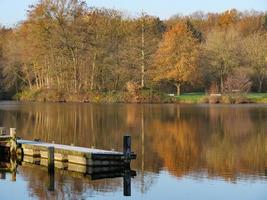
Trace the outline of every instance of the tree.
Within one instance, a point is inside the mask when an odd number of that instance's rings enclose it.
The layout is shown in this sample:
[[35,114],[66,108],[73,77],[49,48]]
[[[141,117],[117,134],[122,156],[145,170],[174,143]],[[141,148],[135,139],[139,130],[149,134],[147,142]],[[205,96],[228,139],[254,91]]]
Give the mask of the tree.
[[247,36],[253,34],[253,33],[258,31],[262,29],[262,13],[261,13],[254,11],[246,11],[248,12],[241,13],[241,18],[237,24],[236,23],[236,28],[243,36]]
[[231,10],[229,10],[219,15],[218,21],[218,25],[223,28],[229,28],[229,27],[234,25],[239,19],[239,12],[238,14],[237,10],[233,9]]
[[187,24],[183,22],[178,23],[171,29],[164,34],[163,40],[160,44],[159,48],[156,53],[155,58],[155,62],[154,81],[167,81],[171,83],[175,86],[177,91],[177,95],[180,95],[181,91],[181,85],[187,82],[192,82],[194,79],[197,73],[199,57],[199,45],[198,40],[194,37],[192,32],[188,28]]
[[219,82],[221,92],[225,91],[224,90],[224,82],[229,74],[231,74],[234,68],[241,66],[241,52],[242,52],[240,48],[241,40],[239,33],[231,29],[227,31],[219,29],[214,29],[216,30],[211,31],[207,36],[206,42],[202,46],[203,48],[202,67],[208,68],[204,71],[211,75],[215,81]]
[[207,88],[212,84],[223,92],[225,82],[235,69],[246,66],[253,71],[258,80],[251,79],[257,84],[260,92],[266,75],[265,68],[265,40],[261,37],[266,34],[266,13],[253,11],[243,12],[232,10],[221,13],[206,13],[197,12],[189,16],[177,15],[163,22],[157,17],[147,15],[143,13],[136,18],[131,18],[119,10],[90,8],[81,0],[39,0],[35,5],[30,7],[26,19],[11,30],[0,28],[0,90],[4,87],[12,93],[24,91],[25,96],[37,96],[41,98],[48,96],[53,100],[77,100],[90,98],[97,93],[114,92],[121,92],[127,90],[127,83],[135,83],[139,85],[138,89],[145,88],[160,88],[170,92],[175,86],[179,95],[181,86],[188,91],[192,89],[203,89],[203,85]]
[[3,96],[2,93],[6,90],[7,86],[6,88],[3,75],[3,69],[6,61],[5,56],[5,48],[8,41],[8,37],[12,31],[12,29],[8,29],[0,25],[0,94],[1,98]]
[[254,73],[257,78],[258,90],[258,92],[262,92],[262,87],[265,77],[266,79],[267,73],[267,33],[265,32],[258,32],[251,35],[246,38],[244,43],[246,55],[244,58],[246,59],[247,63],[248,66],[253,69]]
[[129,53],[130,51],[133,58],[129,64],[131,66],[132,66],[134,74],[134,82],[139,82],[141,87],[142,88],[147,87],[148,83],[150,77],[148,72],[152,66],[153,56],[157,49],[159,43],[165,30],[165,26],[163,22],[159,18],[148,15],[142,12],[139,18],[133,20],[131,24],[132,32],[129,36],[130,46]]

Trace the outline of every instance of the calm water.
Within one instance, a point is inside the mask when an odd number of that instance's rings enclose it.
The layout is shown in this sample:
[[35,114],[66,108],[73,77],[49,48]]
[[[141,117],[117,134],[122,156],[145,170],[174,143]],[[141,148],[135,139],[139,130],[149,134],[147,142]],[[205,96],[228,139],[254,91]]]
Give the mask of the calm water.
[[267,199],[267,105],[240,105],[236,106],[216,105],[211,106],[205,105],[157,105],[113,104],[107,105],[73,104],[29,103],[0,102],[0,125],[7,127],[16,127],[19,136],[26,139],[39,139],[43,141],[67,144],[73,143],[79,146],[121,150],[122,144],[122,138],[125,133],[131,134],[133,142],[133,149],[139,158],[132,163],[132,169],[137,171],[137,176],[132,179],[131,197],[123,197],[123,178],[103,179],[93,181],[86,177],[76,177],[56,171],[55,180],[55,191],[51,192],[47,189],[48,177],[47,172],[39,167],[18,166],[16,182],[11,181],[12,175],[7,173],[1,175],[0,186],[0,199],[7,199],[146,199],[150,200],[163,199],[205,199],[228,200],[232,199],[253,200]]

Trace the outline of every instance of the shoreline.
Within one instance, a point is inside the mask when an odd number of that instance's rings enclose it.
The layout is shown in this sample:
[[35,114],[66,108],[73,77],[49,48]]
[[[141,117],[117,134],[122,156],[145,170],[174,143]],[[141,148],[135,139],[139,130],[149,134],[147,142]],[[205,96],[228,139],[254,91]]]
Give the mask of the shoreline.
[[59,101],[55,100],[51,101],[45,101],[27,100],[18,100],[10,99],[6,99],[4,100],[0,100],[0,102],[11,102],[30,103],[47,103],[66,104],[70,103],[89,104],[134,104],[139,105],[144,104],[142,105],[149,104],[156,104],[154,105],[161,104],[168,104],[187,105],[254,105],[267,105],[267,102],[254,102],[236,103],[223,103],[225,102],[217,103],[199,102],[185,102],[181,101],[171,102],[131,102],[122,102],[118,101],[110,102],[104,102],[98,101],[100,102],[82,101]]
[[241,93],[219,94],[207,94],[203,92],[184,93],[176,97],[174,94],[168,94],[155,90],[147,89],[131,92],[123,91],[115,92],[117,91],[103,92],[97,92],[71,93],[57,93],[59,92],[44,90],[46,91],[24,91],[15,95],[13,98],[6,98],[6,100],[14,100],[24,102],[43,102],[66,103],[94,103],[107,104],[112,103],[147,104],[254,104],[267,104],[267,93]]

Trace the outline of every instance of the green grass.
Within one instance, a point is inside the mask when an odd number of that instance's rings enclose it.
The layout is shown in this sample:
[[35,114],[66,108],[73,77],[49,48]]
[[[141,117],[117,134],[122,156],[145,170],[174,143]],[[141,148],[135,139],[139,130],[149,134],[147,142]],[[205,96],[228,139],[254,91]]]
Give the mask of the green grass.
[[205,93],[200,92],[196,92],[194,93],[184,93],[179,96],[176,96],[178,102],[181,103],[201,103],[203,98],[205,97]]
[[[184,93],[179,96],[176,96],[177,102],[180,103],[193,103],[191,104],[198,103],[202,103],[204,98],[206,97],[205,93],[200,92],[197,92],[193,93]],[[249,93],[247,96],[248,100],[253,103],[267,103],[267,93]]]
[[250,93],[248,94],[248,98],[251,102],[258,103],[267,103],[267,93]]

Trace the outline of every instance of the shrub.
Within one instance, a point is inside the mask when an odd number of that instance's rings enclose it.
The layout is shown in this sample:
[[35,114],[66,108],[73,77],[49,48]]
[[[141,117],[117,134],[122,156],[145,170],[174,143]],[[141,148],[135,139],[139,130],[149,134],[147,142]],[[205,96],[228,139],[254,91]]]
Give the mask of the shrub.
[[223,97],[215,95],[214,95],[210,95],[212,96],[209,96],[209,103],[212,104],[216,104],[221,102],[221,98]]
[[244,70],[238,69],[240,70],[237,70],[231,75],[226,79],[224,87],[224,91],[223,92],[227,94],[245,93],[249,92],[251,88],[252,83],[249,78],[246,71]]
[[126,83],[126,88],[128,92],[133,94],[138,92],[141,88],[139,84],[136,82],[132,82],[130,81]]
[[242,69],[237,69],[239,70],[234,71],[234,73],[227,78],[225,82],[224,93],[223,97],[222,98],[222,103],[232,103],[230,104],[239,103],[248,103],[247,93],[250,91],[252,83],[251,83],[250,79],[247,74],[248,74],[246,70]]

